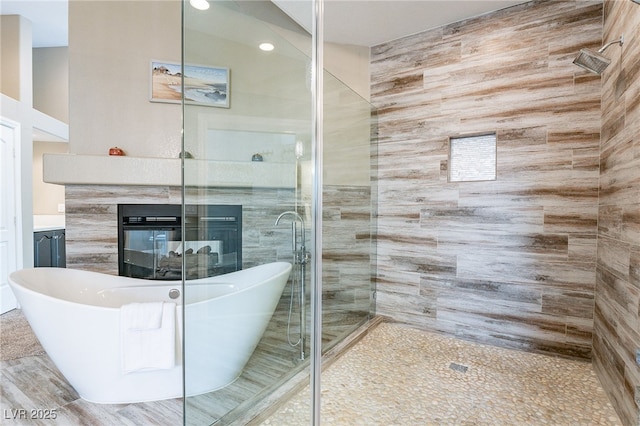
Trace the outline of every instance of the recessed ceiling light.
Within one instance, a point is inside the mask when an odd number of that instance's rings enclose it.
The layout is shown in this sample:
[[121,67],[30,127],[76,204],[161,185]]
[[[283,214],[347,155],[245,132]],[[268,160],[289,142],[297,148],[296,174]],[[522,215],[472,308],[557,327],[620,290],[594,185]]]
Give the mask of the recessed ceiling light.
[[195,8],[199,10],[205,10],[209,9],[210,6],[207,0],[190,0],[190,5]]
[[274,46],[272,43],[264,42],[265,43],[261,43],[259,46],[260,49],[267,52],[270,51],[274,50]]

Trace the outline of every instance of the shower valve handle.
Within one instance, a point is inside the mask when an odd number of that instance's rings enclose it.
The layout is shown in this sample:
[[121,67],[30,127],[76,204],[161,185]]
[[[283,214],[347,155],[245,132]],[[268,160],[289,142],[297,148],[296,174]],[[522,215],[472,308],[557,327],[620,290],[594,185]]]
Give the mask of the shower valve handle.
[[295,261],[297,264],[306,265],[310,260],[311,256],[309,252],[308,253],[303,245],[300,250],[298,250],[294,251],[295,257]]

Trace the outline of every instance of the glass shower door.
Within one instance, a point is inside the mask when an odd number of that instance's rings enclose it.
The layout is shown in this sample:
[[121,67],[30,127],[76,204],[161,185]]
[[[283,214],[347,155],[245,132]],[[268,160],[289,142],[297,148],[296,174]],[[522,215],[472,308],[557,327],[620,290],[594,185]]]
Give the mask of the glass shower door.
[[[183,65],[178,72],[168,67],[158,69],[182,80],[183,104],[183,205],[241,206],[241,245],[234,253],[241,253],[241,270],[214,276],[183,280],[185,424],[246,424],[266,416],[273,402],[272,393],[294,376],[308,375],[309,331],[309,259],[312,255],[312,171],[311,160],[312,104],[310,82],[311,36],[270,1],[207,1],[208,9],[200,10],[185,1],[183,7]],[[190,226],[205,235],[209,218],[199,217]]]

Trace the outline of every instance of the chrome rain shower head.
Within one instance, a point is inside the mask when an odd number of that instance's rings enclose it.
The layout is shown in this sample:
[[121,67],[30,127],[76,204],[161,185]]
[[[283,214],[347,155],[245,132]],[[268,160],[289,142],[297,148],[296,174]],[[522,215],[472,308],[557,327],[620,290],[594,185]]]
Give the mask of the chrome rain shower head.
[[599,75],[603,72],[606,67],[610,64],[610,60],[604,56],[600,54],[589,49],[584,48],[580,50],[578,56],[574,59],[573,63],[589,71]]
[[574,59],[573,63],[595,74],[600,75],[609,64],[610,64],[611,60],[601,54],[610,46],[617,43],[622,47],[624,40],[624,36],[622,36],[617,40],[613,41],[606,44],[596,52],[586,48],[580,50],[578,56]]

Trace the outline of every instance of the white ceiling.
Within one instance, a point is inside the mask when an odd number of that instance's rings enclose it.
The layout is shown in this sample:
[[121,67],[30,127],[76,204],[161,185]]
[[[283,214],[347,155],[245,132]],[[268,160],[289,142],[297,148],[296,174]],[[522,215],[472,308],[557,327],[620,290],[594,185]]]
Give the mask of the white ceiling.
[[0,0],[0,15],[21,15],[31,22],[32,26],[32,31],[33,47],[55,47],[68,45],[68,2],[65,0]]
[[[433,28],[525,2],[520,0],[330,0],[325,0],[325,38],[329,41],[366,46],[371,46]],[[19,14],[32,22],[33,42],[34,47],[66,46],[68,42],[68,8],[66,0],[0,0],[0,14]],[[311,5],[310,1],[292,0],[272,0],[306,30],[311,29]]]
[[[372,46],[420,32],[523,3],[530,0],[331,0],[324,0],[324,36],[327,41],[365,46]],[[310,3],[306,1],[284,0],[271,0],[276,4],[299,24],[309,31],[311,27]]]

